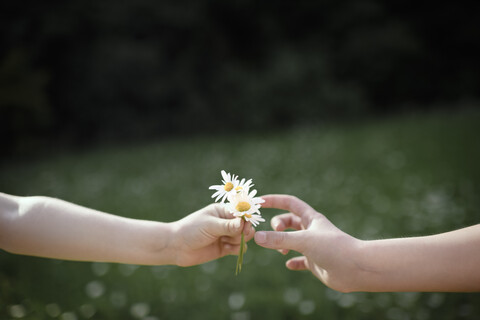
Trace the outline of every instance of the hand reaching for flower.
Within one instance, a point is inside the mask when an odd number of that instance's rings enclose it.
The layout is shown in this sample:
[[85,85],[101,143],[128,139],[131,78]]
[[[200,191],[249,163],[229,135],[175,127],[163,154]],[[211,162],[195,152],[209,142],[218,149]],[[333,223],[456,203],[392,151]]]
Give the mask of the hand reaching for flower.
[[290,228],[299,231],[287,232],[266,232],[260,231],[256,233],[255,240],[258,245],[268,248],[277,249],[285,255],[291,249],[299,252],[304,255],[287,260],[286,267],[292,270],[310,270],[314,275],[331,288],[342,291],[347,291],[345,282],[350,281],[351,272],[355,267],[351,254],[358,240],[343,232],[332,224],[328,219],[301,200],[295,197],[286,195],[270,195],[261,197],[265,200],[263,208],[276,208],[290,211],[291,212],[275,216],[271,221],[272,228],[277,231],[283,231]]
[[[369,291],[373,292],[388,291],[480,291],[480,224],[449,232],[422,237],[400,238],[365,241],[359,240],[345,233],[332,224],[327,218],[296,197],[284,195],[271,195],[262,197],[265,201],[262,207],[283,209],[291,212],[276,216],[271,221],[273,232],[256,232],[255,237],[256,243],[263,247],[276,249],[285,254],[290,250],[297,251],[304,255],[287,261],[286,266],[292,270],[309,270],[320,280],[333,289],[344,292],[357,291]],[[290,228],[297,230],[292,232],[282,232]]]
[[239,253],[241,241],[241,234],[243,231],[246,242],[254,237],[254,230],[251,224],[241,219],[237,219],[231,214],[226,211],[224,206],[217,204],[212,204],[178,221],[173,223],[177,235],[173,241],[172,245],[177,249],[176,252],[175,264],[182,266],[187,266],[199,264],[231,254],[235,255]]

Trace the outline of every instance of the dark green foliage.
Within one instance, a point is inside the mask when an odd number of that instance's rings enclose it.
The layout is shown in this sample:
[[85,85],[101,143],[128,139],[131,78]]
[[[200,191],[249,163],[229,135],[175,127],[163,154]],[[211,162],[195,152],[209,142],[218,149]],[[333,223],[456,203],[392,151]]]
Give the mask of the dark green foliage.
[[454,2],[429,4],[416,2],[354,1],[221,1],[207,0],[185,1],[73,1],[3,1],[0,6],[0,128],[4,149],[19,153],[41,145],[48,138],[57,142],[87,144],[99,140],[124,140],[184,133],[229,131],[232,123],[240,130],[285,127],[300,123],[316,123],[331,119],[354,118],[367,114],[441,105],[464,99],[478,100],[479,76],[479,4]]

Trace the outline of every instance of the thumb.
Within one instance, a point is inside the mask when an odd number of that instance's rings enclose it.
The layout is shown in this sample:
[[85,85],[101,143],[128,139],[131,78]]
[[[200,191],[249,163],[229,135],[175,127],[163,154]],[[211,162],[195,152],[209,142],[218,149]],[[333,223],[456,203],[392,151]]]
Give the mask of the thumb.
[[243,229],[243,220],[241,219],[236,218],[232,219],[216,219],[217,222],[213,225],[212,233],[218,236],[229,236],[233,237],[239,235]]
[[285,232],[267,231],[259,231],[255,233],[255,242],[260,246],[272,249],[284,249],[293,250],[301,252],[303,248],[302,231]]

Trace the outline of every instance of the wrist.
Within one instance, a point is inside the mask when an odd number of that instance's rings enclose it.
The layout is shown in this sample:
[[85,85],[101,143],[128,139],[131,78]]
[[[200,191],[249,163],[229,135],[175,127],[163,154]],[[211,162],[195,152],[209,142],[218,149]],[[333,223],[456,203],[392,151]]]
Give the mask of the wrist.
[[169,223],[169,229],[170,227],[169,236],[170,240],[169,241],[168,249],[170,260],[169,264],[180,266],[187,266],[191,264],[185,263],[190,257],[187,251],[191,249],[189,245],[188,235],[190,235],[192,231],[188,229],[188,224],[185,219],[183,219]]
[[350,252],[352,264],[352,269],[350,273],[350,286],[348,292],[367,291],[365,285],[365,278],[373,271],[367,259],[365,259],[366,253],[368,250],[368,241],[354,239],[351,246],[351,252]]
[[388,291],[388,279],[392,276],[391,272],[388,272],[388,261],[380,259],[376,253],[378,240],[359,240],[354,251],[355,271],[355,279],[353,289],[352,291],[377,292],[382,291]]
[[177,247],[176,243],[178,243],[177,238],[177,224],[174,222],[166,223],[158,222],[156,227],[154,230],[152,240],[153,240],[150,245],[150,251],[152,255],[152,265],[172,265],[176,264]]
[[336,246],[337,258],[334,265],[332,265],[329,271],[329,279],[327,285],[333,289],[345,293],[360,291],[363,291],[362,286],[362,279],[365,271],[363,263],[363,258],[362,256],[365,244],[365,241],[360,240],[345,234],[344,236],[340,238]]
[[168,250],[167,248],[169,259],[169,263],[167,264],[174,265],[178,265],[178,261],[182,246],[183,241],[182,234],[180,230],[181,226],[181,220],[168,223],[169,230],[168,235],[169,240],[168,243]]

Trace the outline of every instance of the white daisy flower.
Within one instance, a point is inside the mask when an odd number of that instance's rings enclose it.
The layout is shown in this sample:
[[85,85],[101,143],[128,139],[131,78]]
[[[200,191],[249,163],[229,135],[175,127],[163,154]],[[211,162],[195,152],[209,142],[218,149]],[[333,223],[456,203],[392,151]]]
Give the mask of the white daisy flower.
[[236,189],[237,193],[243,191],[245,189],[249,189],[253,186],[252,181],[252,179],[247,180],[244,178],[242,178],[242,179],[239,183],[237,187],[235,187],[235,191]]
[[[252,186],[252,179],[246,180],[247,179],[238,180],[238,176],[226,172],[222,169],[221,174],[223,179],[222,181],[222,185],[213,185],[208,188],[217,191],[212,195],[212,199],[216,197],[215,202],[221,200],[223,204],[227,198],[228,202],[224,207],[236,217],[251,222],[252,226],[256,226],[261,222],[265,221],[261,216],[259,209],[264,200],[255,196],[257,192],[256,190],[249,191]],[[241,271],[245,249],[245,243],[244,234],[242,231],[241,238],[240,251],[238,257],[236,267],[236,275]]]
[[260,215],[255,214],[249,215],[245,214],[244,216],[245,220],[251,222],[254,227],[258,226],[260,222],[265,222],[265,218],[264,220]]
[[223,180],[222,181],[223,185],[213,185],[208,188],[212,190],[216,190],[216,192],[212,195],[212,199],[216,197],[215,202],[218,202],[220,198],[222,203],[223,203],[228,196],[237,192],[235,189],[239,186],[238,176],[233,175],[235,174],[226,173],[223,169],[221,172]]
[[229,202],[226,207],[228,211],[232,213],[234,216],[242,218],[243,217],[246,221],[250,221],[255,227],[261,222],[266,221],[261,217],[259,209],[261,208],[261,204],[264,200],[255,196],[257,192],[256,190],[252,190],[249,194],[249,188],[244,188],[242,191],[228,197]]

